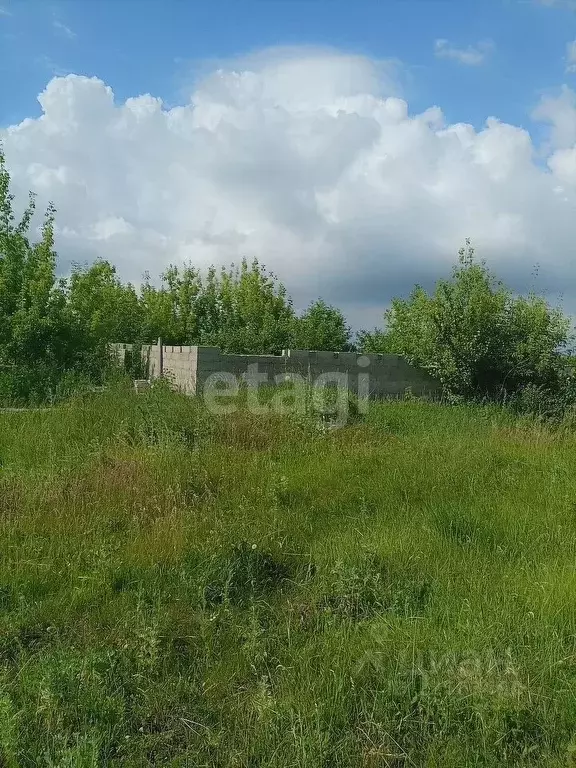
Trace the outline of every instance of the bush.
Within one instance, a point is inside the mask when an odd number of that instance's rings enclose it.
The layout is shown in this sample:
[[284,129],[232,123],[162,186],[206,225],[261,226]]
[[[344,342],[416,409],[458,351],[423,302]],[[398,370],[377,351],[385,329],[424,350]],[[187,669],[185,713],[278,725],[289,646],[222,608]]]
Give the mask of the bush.
[[459,261],[450,279],[439,281],[431,295],[417,285],[408,299],[394,299],[386,315],[387,328],[382,333],[363,334],[364,346],[373,351],[391,352],[403,355],[412,363],[424,369],[440,381],[446,394],[455,398],[474,399],[503,399],[530,388],[523,397],[529,399],[535,391],[559,393],[566,382],[566,358],[560,353],[567,349],[571,340],[569,320],[559,310],[549,307],[545,300],[531,293],[528,297],[517,297],[491,274],[484,262],[475,262],[473,249],[466,240],[466,247],[459,251]]
[[576,402],[576,379],[566,379],[561,386],[553,389],[530,384],[519,390],[510,397],[508,404],[516,415],[530,415],[544,421],[554,421],[558,422],[566,418],[573,409]]

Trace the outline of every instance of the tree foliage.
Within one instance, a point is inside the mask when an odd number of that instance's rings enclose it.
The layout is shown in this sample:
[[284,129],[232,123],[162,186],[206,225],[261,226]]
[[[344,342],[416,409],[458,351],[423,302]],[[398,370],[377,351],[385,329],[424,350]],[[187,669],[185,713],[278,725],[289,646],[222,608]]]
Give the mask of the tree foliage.
[[28,398],[35,395],[40,397],[55,386],[62,372],[73,367],[77,342],[74,327],[67,322],[66,291],[64,283],[56,279],[56,255],[54,251],[54,208],[49,206],[44,218],[38,243],[30,243],[29,234],[35,210],[34,196],[30,195],[29,203],[20,220],[16,221],[13,209],[13,196],[10,192],[10,178],[0,151],[0,393]]
[[[20,220],[15,217],[8,170],[0,149],[0,399],[43,399],[68,380],[80,377],[99,384],[111,369],[110,342],[154,343],[160,336],[164,343],[214,345],[226,352],[245,354],[279,354],[284,347],[339,351],[353,349],[350,329],[342,312],[319,298],[298,316],[284,285],[257,260],[219,269],[213,267],[203,273],[193,265],[171,266],[162,274],[157,286],[147,274],[138,288],[121,280],[112,264],[102,260],[84,267],[75,267],[67,278],[57,278],[54,244],[54,207],[49,204],[36,243],[31,240],[36,203],[33,194]],[[449,279],[439,280],[431,294],[417,285],[407,299],[395,298],[385,314],[385,329],[359,333],[357,346],[363,351],[399,353],[440,380],[448,394],[465,398],[496,397],[520,392],[557,391],[566,384],[566,358],[561,354],[570,343],[569,320],[535,294],[517,297],[491,274],[484,262],[478,262],[468,240]]]
[[257,260],[219,269],[212,267],[204,274],[192,265],[171,266],[162,274],[157,286],[147,273],[139,287],[123,283],[112,264],[101,260],[86,266],[75,266],[67,278],[57,278],[54,244],[54,206],[48,206],[37,243],[32,242],[35,214],[35,200],[32,194],[22,217],[16,222],[10,188],[10,177],[0,148],[0,399],[43,399],[54,391],[62,380],[79,377],[99,383],[110,370],[109,343],[118,341],[137,344],[154,342],[160,337],[167,344],[197,344],[219,346],[224,352],[279,354],[283,348],[301,346],[339,350],[347,348],[351,334],[341,313],[319,300],[301,316],[297,315],[284,285]]
[[437,378],[448,393],[468,398],[497,397],[520,390],[527,385],[552,389],[559,387],[563,380],[565,367],[561,352],[568,347],[570,340],[570,323],[561,311],[549,307],[544,299],[533,294],[519,298],[495,278],[483,262],[476,261],[473,249],[468,240],[459,253],[459,260],[450,278],[438,281],[432,295],[417,285],[407,299],[395,298],[385,314],[386,327],[384,331],[361,336],[365,351],[395,352],[402,355]]
[[342,312],[337,308],[327,304],[323,299],[319,299],[310,305],[303,315],[295,320],[292,337],[293,347],[300,349],[323,350],[346,351],[352,348],[351,338],[352,338],[351,330]]

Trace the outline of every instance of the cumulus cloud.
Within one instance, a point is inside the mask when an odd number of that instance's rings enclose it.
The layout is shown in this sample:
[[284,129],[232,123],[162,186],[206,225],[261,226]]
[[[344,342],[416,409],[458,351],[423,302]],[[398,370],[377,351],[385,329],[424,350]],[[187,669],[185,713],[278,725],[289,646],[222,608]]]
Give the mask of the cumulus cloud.
[[166,109],[157,97],[146,93],[117,103],[111,88],[99,79],[71,75],[53,78],[39,97],[42,115],[0,131],[19,199],[24,201],[28,188],[36,190],[42,202],[52,198],[58,208],[57,245],[64,269],[73,261],[85,261],[100,256],[116,262],[123,277],[138,281],[145,270],[157,275],[167,264],[190,260],[200,267],[257,257],[283,279],[300,307],[318,295],[343,307],[356,326],[374,324],[393,295],[407,292],[415,282],[427,284],[450,268],[458,248],[468,236],[502,276],[523,289],[536,262],[550,290],[568,289],[576,274],[572,259],[576,194],[576,94],[567,88],[543,100],[534,117],[549,124],[550,146],[544,166],[527,131],[491,117],[480,131],[467,124],[448,124],[438,106],[414,115],[382,74],[382,64],[337,53],[303,51],[301,55],[269,54],[250,63],[216,69],[197,84],[188,103]]
[[436,58],[444,58],[454,60],[466,66],[478,66],[484,63],[487,56],[494,50],[494,45],[492,41],[481,41],[474,45],[470,45],[465,48],[459,48],[451,44],[445,39],[436,39],[434,46],[434,50]]
[[568,147],[576,143],[576,93],[567,86],[562,86],[557,94],[549,94],[543,97],[538,105],[532,112],[533,119],[546,123],[550,126],[550,133],[548,145],[549,150],[559,149]]

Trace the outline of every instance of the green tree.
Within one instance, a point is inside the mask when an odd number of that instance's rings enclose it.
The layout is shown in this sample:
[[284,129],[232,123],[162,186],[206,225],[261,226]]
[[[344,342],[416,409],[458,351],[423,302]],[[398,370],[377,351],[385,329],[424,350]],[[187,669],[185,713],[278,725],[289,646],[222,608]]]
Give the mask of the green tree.
[[291,337],[294,315],[292,304],[284,286],[256,260],[250,264],[244,259],[238,268],[234,265],[229,269],[222,269],[219,275],[213,270],[209,274],[201,300],[201,343],[220,347],[223,351],[241,354],[278,354],[287,347]]
[[162,285],[157,289],[147,276],[141,291],[143,326],[143,338],[149,343],[160,337],[168,344],[200,344],[217,346],[225,352],[242,353],[265,353],[278,352],[289,343],[294,315],[291,302],[283,285],[256,260],[250,264],[244,259],[238,267],[233,265],[229,268],[210,268],[204,277],[190,264],[181,270],[172,265],[162,276]]
[[161,275],[162,283],[158,289],[151,284],[150,278],[147,274],[141,290],[141,303],[143,318],[143,339],[150,344],[160,336],[167,344],[197,344],[200,336],[200,298],[203,288],[199,272],[189,264],[181,270],[172,265]]
[[371,331],[363,329],[358,332],[356,338],[356,347],[363,353],[369,354],[372,353],[391,353],[389,336],[383,329],[375,328]]
[[351,349],[351,331],[342,312],[337,308],[326,303],[321,298],[310,304],[306,311],[294,321],[292,340],[292,346],[297,349],[325,350],[330,351],[347,351]]
[[140,343],[143,331],[143,313],[139,298],[134,287],[129,283],[124,285],[117,275],[115,267],[106,261],[98,260],[89,267],[75,267],[67,283],[67,303],[66,308],[69,328],[74,330],[74,334],[79,340],[75,366],[95,380],[101,381],[109,372],[111,364],[109,352],[109,343],[120,341],[128,343]]
[[533,294],[519,298],[494,277],[483,262],[476,262],[470,242],[466,240],[466,246],[460,250],[458,263],[450,279],[439,281],[431,296],[418,285],[407,299],[395,298],[385,315],[386,327],[384,333],[370,335],[369,340],[376,348],[380,341],[381,349],[370,350],[398,353],[435,376],[449,393],[465,397],[498,396],[518,391],[528,385],[553,389],[560,386],[565,368],[560,352],[568,346],[570,339],[570,323],[559,310],[551,309],[543,299]]
[[70,311],[93,344],[106,344],[120,340],[130,343],[140,340],[142,333],[143,312],[137,292],[130,283],[123,284],[117,275],[116,268],[107,261],[99,260],[87,268],[75,268],[68,282],[68,305]]
[[10,191],[10,177],[0,150],[0,362],[2,378],[2,391],[15,399],[22,399],[30,396],[41,397],[52,390],[64,371],[73,366],[80,341],[67,322],[65,282],[56,279],[56,255],[54,249],[54,207],[49,205],[44,218],[39,241],[31,244],[29,237],[35,206],[34,196],[30,194],[29,203],[20,221],[16,222],[13,207],[13,196]]

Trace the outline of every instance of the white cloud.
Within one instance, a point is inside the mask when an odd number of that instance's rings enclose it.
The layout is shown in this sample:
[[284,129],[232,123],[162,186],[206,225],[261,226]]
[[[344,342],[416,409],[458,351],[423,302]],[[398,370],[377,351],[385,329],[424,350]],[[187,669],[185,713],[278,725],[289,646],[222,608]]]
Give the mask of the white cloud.
[[71,40],[77,37],[76,33],[69,27],[59,20],[55,19],[52,23],[53,28],[60,34]]
[[12,15],[8,8],[4,6],[0,6],[0,16],[10,16]]
[[247,64],[219,68],[196,85],[190,102],[167,110],[158,99],[147,93],[116,104],[112,90],[100,80],[71,75],[52,79],[39,98],[43,115],[0,131],[19,200],[25,201],[28,188],[36,190],[42,203],[52,198],[58,207],[57,246],[64,264],[101,257],[115,261],[123,277],[138,281],[145,269],[156,275],[169,263],[191,259],[200,267],[256,256],[285,281],[300,307],[318,294],[344,307],[355,324],[373,324],[392,295],[407,292],[416,281],[425,283],[449,269],[466,236],[506,280],[528,285],[534,263],[541,264],[541,278],[551,290],[565,290],[576,277],[573,256],[576,196],[576,94],[568,88],[543,100],[534,115],[551,126],[547,166],[539,162],[529,133],[491,117],[479,132],[467,124],[447,124],[438,106],[416,115],[381,76],[382,66],[363,58],[306,50],[300,55],[271,54]]
[[459,48],[452,45],[445,39],[436,39],[434,46],[434,50],[436,58],[445,58],[454,60],[464,65],[471,66],[478,66],[484,63],[487,56],[494,50],[494,43],[491,41],[481,41],[474,45],[470,45],[465,48]]
[[548,95],[544,96],[532,114],[533,119],[549,124],[551,128],[548,149],[553,150],[569,147],[576,143],[576,93],[566,86],[562,86],[557,95]]

